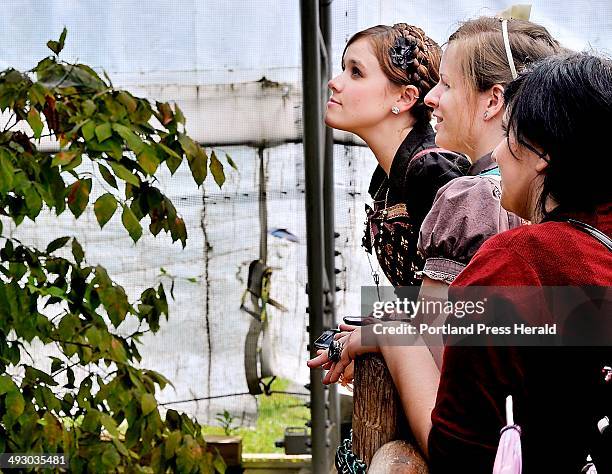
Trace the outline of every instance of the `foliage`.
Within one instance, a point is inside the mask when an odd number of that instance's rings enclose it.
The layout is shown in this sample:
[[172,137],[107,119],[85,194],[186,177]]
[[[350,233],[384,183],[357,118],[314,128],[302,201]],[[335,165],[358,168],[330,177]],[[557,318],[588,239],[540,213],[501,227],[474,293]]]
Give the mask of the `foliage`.
[[[218,459],[207,453],[200,426],[185,415],[169,409],[163,420],[154,393],[170,382],[160,374],[136,366],[142,360],[137,347],[144,332],[158,332],[162,316],[168,318],[168,303],[163,285],[144,290],[137,301],[130,302],[124,288],[114,282],[103,267],[90,265],[78,240],[68,236],[51,241],[45,249],[33,248],[3,234],[0,252],[0,374],[0,448],[0,452],[41,453],[65,453],[70,459],[70,472],[211,472],[224,469]],[[59,59],[66,35],[65,28],[59,40],[47,43],[55,55],[42,59],[33,70],[23,73],[11,68],[0,72],[0,110],[11,117],[0,135],[0,213],[18,226],[26,217],[34,221],[44,208],[59,215],[68,210],[78,219],[90,203],[94,186],[104,191],[92,206],[101,229],[118,211],[127,232],[135,242],[143,235],[143,219],[148,218],[148,230],[155,236],[163,230],[185,247],[187,236],[186,226],[170,200],[156,186],[155,175],[164,164],[173,174],[186,158],[195,183],[202,186],[209,170],[220,187],[225,179],[222,163],[216,157],[210,161],[206,151],[185,133],[185,118],[179,107],[157,102],[154,107],[146,100],[114,88],[110,81],[83,64],[69,64]],[[36,340],[57,349],[46,370],[26,364],[28,347]],[[52,135],[60,142],[60,152],[43,154],[36,146],[41,136]],[[127,337],[124,321],[139,327]],[[28,122],[31,134],[14,129]]]
[[237,428],[237,426],[233,426],[234,418],[235,418],[227,409],[222,412],[216,413],[216,420],[219,424],[223,430],[224,434],[227,436],[231,435]]
[[[243,453],[284,453],[284,449],[275,447],[275,441],[283,439],[285,428],[290,427],[304,427],[306,421],[310,420],[310,410],[304,406],[305,400],[289,394],[279,393],[273,393],[269,395],[257,395],[258,414],[256,427],[252,428],[242,426],[236,429],[233,434],[242,438]],[[289,380],[276,378],[271,385],[272,391],[284,391],[290,388]],[[203,426],[205,433],[213,435],[224,434],[221,426]]]

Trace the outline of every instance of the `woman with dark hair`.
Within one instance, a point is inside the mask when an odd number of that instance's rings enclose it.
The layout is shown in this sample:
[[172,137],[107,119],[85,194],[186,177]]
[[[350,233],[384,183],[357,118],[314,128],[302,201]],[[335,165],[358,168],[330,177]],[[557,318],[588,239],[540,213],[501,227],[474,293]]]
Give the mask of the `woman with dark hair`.
[[[612,118],[612,61],[590,54],[569,54],[546,59],[508,85],[505,91],[507,135],[494,150],[493,156],[500,168],[502,184],[502,206],[534,224],[502,233],[486,241],[451,286],[451,297],[463,294],[471,287],[491,287],[490,294],[502,294],[516,315],[535,325],[544,322],[563,326],[561,311],[547,300],[519,301],[520,287],[565,287],[571,289],[590,287],[588,295],[609,310],[612,281],[612,191],[610,184],[612,161],[598,138],[605,136]],[[428,445],[430,467],[433,472],[491,473],[500,428],[504,425],[504,403],[506,395],[513,395],[516,421],[521,427],[524,472],[579,472],[588,454],[593,455],[597,466],[596,423],[604,414],[596,402],[604,384],[601,368],[612,365],[609,312],[603,326],[604,333],[578,333],[582,345],[603,345],[607,347],[446,347]],[[605,459],[600,459],[599,472],[610,472]],[[566,344],[572,333],[560,334]],[[510,295],[505,287],[515,287],[515,296]]]

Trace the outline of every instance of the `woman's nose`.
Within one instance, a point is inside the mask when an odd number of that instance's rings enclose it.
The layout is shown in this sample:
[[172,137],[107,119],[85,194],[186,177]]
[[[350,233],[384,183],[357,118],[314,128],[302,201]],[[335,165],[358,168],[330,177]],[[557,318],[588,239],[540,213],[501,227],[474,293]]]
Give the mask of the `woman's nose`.
[[334,92],[338,92],[339,88],[339,83],[338,76],[336,76],[328,81],[328,88]]
[[428,107],[435,108],[438,106],[438,101],[439,97],[437,91],[438,87],[437,85],[427,93],[424,99],[424,102]]

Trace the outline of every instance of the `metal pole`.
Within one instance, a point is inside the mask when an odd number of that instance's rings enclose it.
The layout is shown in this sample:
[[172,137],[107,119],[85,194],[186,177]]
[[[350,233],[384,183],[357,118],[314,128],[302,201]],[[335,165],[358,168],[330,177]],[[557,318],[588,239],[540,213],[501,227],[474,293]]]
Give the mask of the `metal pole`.
[[[319,0],[300,0],[301,24],[303,99],[303,132],[304,140],[306,220],[309,311],[309,336],[311,355],[315,355],[314,341],[323,330],[323,279],[325,264],[323,240],[322,169],[322,121],[320,88],[321,74],[319,34]],[[310,377],[311,403],[311,431],[312,473],[326,473],[330,466],[326,441],[326,422],[325,391],[321,382],[322,370],[311,370]]]
[[[329,285],[328,303],[326,307],[324,323],[327,327],[335,327],[338,321],[336,316],[335,295],[336,284],[335,279],[335,229],[334,220],[335,210],[334,187],[333,130],[329,127],[325,127],[324,132],[323,194],[325,267]],[[322,94],[322,107],[324,107],[328,97],[327,84],[331,78],[333,69],[332,46],[331,0],[322,0],[320,6],[320,21],[325,51],[325,66],[321,76]],[[333,384],[328,393],[329,418],[331,422],[329,434],[329,439],[332,450],[340,444],[340,397],[337,390],[337,386]]]

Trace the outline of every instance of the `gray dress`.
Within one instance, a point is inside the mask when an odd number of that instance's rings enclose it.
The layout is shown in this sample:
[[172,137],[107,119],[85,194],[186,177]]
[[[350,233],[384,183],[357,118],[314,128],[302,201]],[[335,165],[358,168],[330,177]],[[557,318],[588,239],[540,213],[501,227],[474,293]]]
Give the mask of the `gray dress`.
[[499,233],[519,226],[524,223],[519,217],[501,208],[501,184],[497,166],[489,154],[484,156],[471,167],[467,175],[452,180],[438,191],[431,209],[425,218],[419,232],[418,251],[425,260],[423,275],[450,284],[469,262],[481,245],[489,238]]

